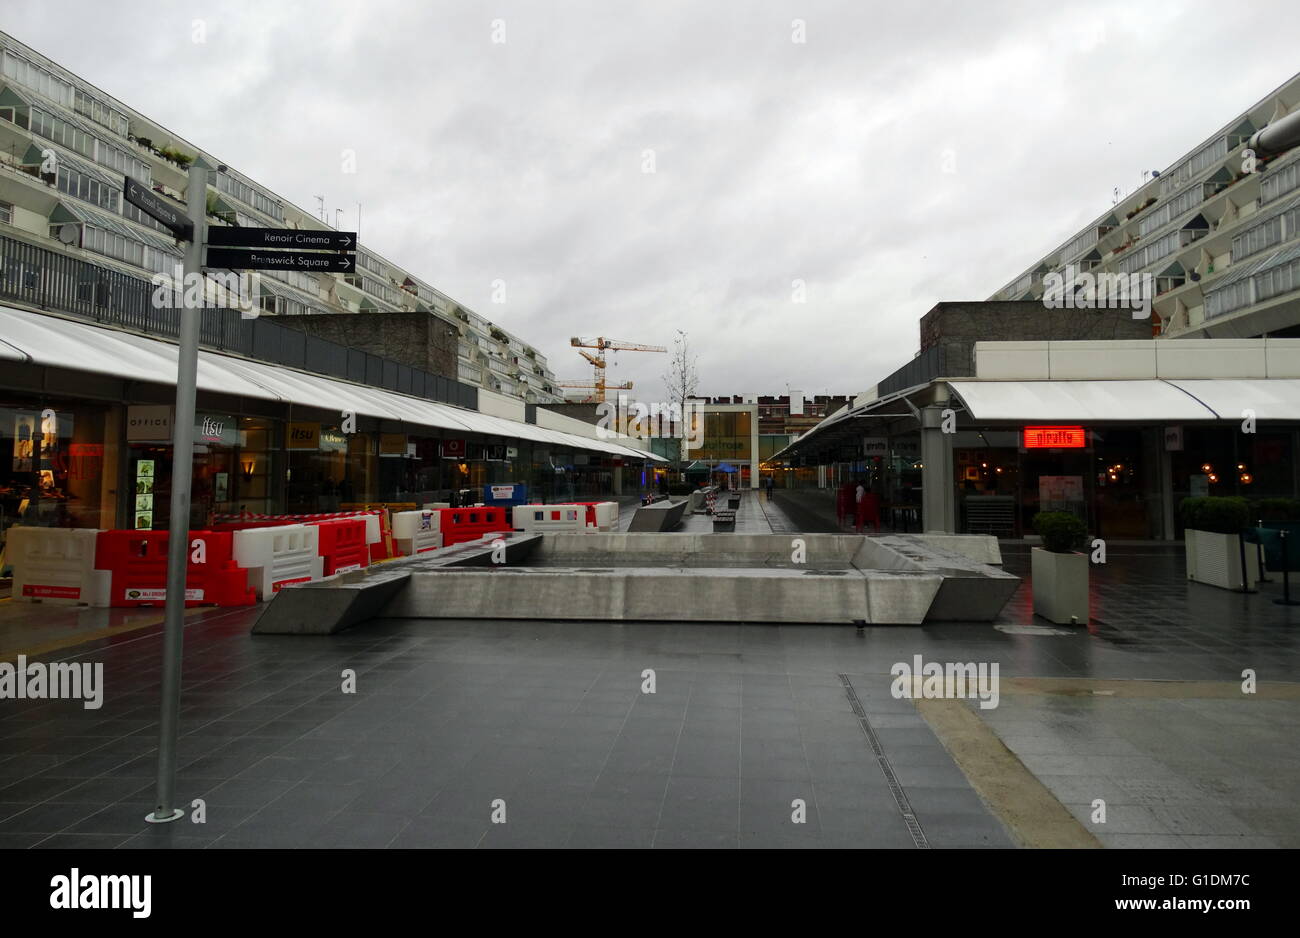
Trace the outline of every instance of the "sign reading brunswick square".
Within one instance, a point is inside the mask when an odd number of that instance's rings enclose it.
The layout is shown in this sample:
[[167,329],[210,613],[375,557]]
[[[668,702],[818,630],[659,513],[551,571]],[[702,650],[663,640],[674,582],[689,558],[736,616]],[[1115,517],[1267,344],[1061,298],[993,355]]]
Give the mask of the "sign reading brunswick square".
[[206,266],[221,269],[281,270],[285,269],[345,273],[354,270],[353,255],[298,251],[267,251],[220,248],[208,248]]

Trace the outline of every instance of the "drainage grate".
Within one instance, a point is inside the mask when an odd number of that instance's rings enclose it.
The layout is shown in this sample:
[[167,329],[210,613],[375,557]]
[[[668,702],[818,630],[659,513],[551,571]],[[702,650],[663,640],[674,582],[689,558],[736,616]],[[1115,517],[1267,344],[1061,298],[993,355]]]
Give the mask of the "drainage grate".
[[922,849],[930,849],[928,840],[914,814],[904,790],[898,782],[892,766],[884,752],[848,676],[844,674],[838,674],[851,706],[876,757],[894,800],[917,848]]

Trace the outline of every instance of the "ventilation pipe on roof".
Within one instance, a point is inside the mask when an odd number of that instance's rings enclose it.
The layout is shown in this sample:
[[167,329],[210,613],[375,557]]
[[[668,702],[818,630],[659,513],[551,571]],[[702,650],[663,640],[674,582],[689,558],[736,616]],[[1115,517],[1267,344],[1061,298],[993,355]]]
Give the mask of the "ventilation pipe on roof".
[[1250,138],[1249,146],[1258,156],[1268,156],[1280,153],[1300,144],[1300,108],[1261,129]]

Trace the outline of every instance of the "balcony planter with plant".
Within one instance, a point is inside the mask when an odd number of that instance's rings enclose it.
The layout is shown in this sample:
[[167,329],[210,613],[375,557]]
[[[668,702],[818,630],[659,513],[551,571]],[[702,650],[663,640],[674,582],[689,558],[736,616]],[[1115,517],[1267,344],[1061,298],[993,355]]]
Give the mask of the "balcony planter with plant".
[[182,169],[188,169],[194,158],[184,153],[178,149],[172,146],[165,146],[158,152],[164,158],[172,162]]
[[1075,514],[1067,512],[1040,512],[1033,517],[1033,529],[1042,538],[1043,546],[1031,549],[1032,596],[1034,613],[1056,624],[1086,624],[1089,617],[1089,556],[1078,551],[1086,542],[1087,532],[1085,523]]
[[1250,507],[1246,499],[1239,497],[1200,496],[1184,499],[1179,508],[1185,528],[1186,567],[1188,579],[1226,589],[1251,589],[1259,579],[1259,565],[1255,549],[1243,550],[1240,538],[1240,531],[1251,522]]

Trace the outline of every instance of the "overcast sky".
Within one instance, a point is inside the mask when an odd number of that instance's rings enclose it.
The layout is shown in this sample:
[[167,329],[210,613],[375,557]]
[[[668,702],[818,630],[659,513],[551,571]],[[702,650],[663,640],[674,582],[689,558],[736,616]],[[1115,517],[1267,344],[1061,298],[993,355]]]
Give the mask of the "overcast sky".
[[[684,329],[698,354],[702,394],[858,392],[905,363],[918,349],[917,319],[939,300],[983,300],[1110,205],[1112,188],[1129,191],[1293,75],[1299,6],[1292,2],[866,2],[862,0],[589,0],[424,0],[420,2],[68,2],[23,5],[3,26],[16,37],[306,210],[323,194],[329,218],[360,229],[362,243],[542,349],[560,379],[591,377],[568,337],[600,335],[666,347]],[[658,400],[668,356],[624,352],[609,378],[636,381],[636,396]],[[344,173],[344,150],[356,151],[356,173]],[[497,280],[504,281],[505,303],[492,302]],[[191,41],[201,19],[205,42]]]

